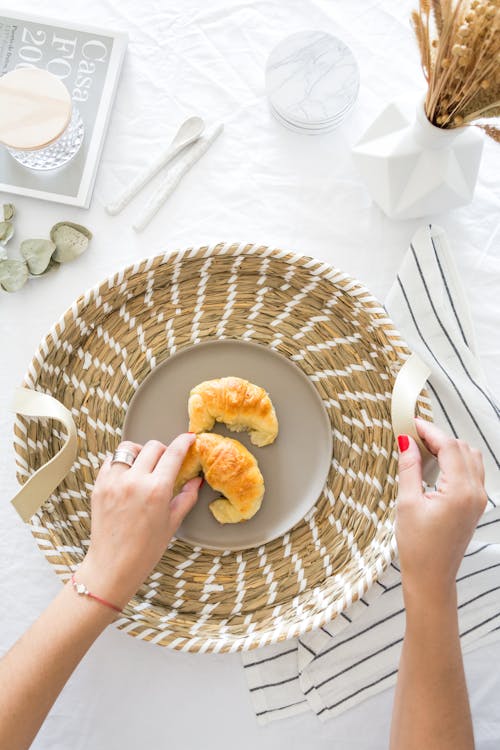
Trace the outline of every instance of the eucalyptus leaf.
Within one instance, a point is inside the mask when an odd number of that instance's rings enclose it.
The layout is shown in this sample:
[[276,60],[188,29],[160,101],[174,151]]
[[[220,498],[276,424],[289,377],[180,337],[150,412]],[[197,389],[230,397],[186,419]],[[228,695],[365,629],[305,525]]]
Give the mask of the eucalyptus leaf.
[[60,263],[59,263],[52,258],[51,259],[45,271],[40,275],[44,275],[48,273],[54,269],[60,267]]
[[14,227],[12,221],[4,221],[0,223],[0,244],[4,246],[7,244],[12,237],[14,233]]
[[0,285],[6,292],[13,292],[17,291],[23,287],[28,278],[28,266],[24,261],[12,260],[0,260]]
[[44,276],[48,274],[55,269],[60,267],[61,264],[55,261],[51,258],[51,259],[47,267],[41,274],[35,275],[30,276],[30,278],[35,280],[40,279]]
[[36,275],[41,275],[46,271],[56,248],[55,243],[50,240],[42,239],[30,239],[22,242],[20,248],[21,254],[26,261],[31,274]]
[[14,205],[9,203],[10,204],[3,204],[3,215],[4,221],[9,221],[14,217],[15,213],[15,207]]
[[83,226],[69,222],[59,222],[52,227],[50,234],[51,240],[55,243],[56,247],[53,257],[54,260],[60,263],[68,262],[78,257],[85,251],[92,236],[91,232]]

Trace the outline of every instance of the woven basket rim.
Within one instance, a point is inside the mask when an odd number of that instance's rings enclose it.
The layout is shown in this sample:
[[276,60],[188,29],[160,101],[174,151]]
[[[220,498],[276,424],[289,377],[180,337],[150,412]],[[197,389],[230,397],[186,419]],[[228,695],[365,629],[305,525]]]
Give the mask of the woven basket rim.
[[[76,319],[91,300],[97,300],[104,289],[109,290],[130,281],[137,275],[148,272],[156,261],[159,266],[168,263],[184,262],[192,259],[208,258],[213,255],[225,255],[230,258],[239,255],[258,256],[278,259],[291,265],[297,265],[307,270],[310,274],[334,283],[342,281],[342,291],[362,302],[372,316],[374,325],[380,326],[392,341],[400,364],[409,356],[410,350],[381,304],[363,283],[325,261],[295,252],[251,243],[235,243],[220,242],[146,256],[137,262],[124,265],[117,271],[88,288],[60,316],[41,340],[30,362],[23,378],[23,386],[33,388],[36,383],[39,370],[68,323]],[[383,574],[397,553],[394,531],[386,548],[382,549],[376,564],[372,564],[366,571],[352,595],[341,599],[325,608],[321,614],[309,615],[278,632],[276,627],[255,636],[251,631],[246,636],[220,639],[195,636],[183,643],[159,644],[184,651],[197,651],[232,652],[254,648],[301,635],[328,623],[355,599],[362,597],[371,584]],[[35,535],[44,529],[36,515],[29,525],[40,549],[51,563],[50,553],[54,548],[48,536],[43,546]],[[115,621],[114,625],[124,630],[132,621],[128,616]],[[64,583],[69,579],[73,571],[67,572],[53,568]],[[19,454],[16,446],[16,462],[19,466]]]
[[[139,274],[140,272],[149,270],[154,261],[161,257],[162,262],[189,257],[196,257],[201,250],[205,251],[202,257],[208,257],[220,249],[227,249],[227,252],[217,254],[234,255],[228,251],[234,248],[243,250],[237,254],[260,255],[280,259],[292,265],[305,261],[309,262],[303,266],[312,272],[311,267],[316,269],[315,275],[331,280],[331,273],[337,281],[343,280],[351,282],[351,287],[343,289],[351,296],[359,297],[361,293],[367,295],[363,301],[373,302],[378,306],[371,311],[384,314],[383,328],[387,332],[391,332],[398,341],[398,346],[409,355],[411,350],[384,308],[380,307],[380,303],[362,282],[325,261],[320,260],[312,256],[294,251],[284,251],[277,247],[269,250],[269,246],[253,243],[219,241],[206,245],[200,245],[199,248],[190,247],[183,250],[178,249],[143,257],[141,260],[121,266],[119,270],[86,289],[57,319],[42,338],[23,377],[23,385],[29,382],[31,377],[30,366],[41,362],[36,355],[43,352],[50,339],[55,340],[58,325],[64,330],[66,318],[71,314],[75,316],[91,299],[96,297],[101,289],[106,286],[110,288],[122,283],[125,277]],[[254,248],[253,252],[246,253],[250,248]],[[352,289],[356,289],[359,293],[353,294]],[[323,270],[328,272],[323,275]],[[114,283],[110,284],[111,279]]]

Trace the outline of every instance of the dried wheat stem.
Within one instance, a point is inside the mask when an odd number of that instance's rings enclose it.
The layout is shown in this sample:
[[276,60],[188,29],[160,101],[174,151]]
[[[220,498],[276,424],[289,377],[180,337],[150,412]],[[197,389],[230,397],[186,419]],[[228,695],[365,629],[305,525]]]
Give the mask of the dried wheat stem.
[[500,106],[500,99],[497,101],[492,103],[486,107],[476,111],[468,115],[464,118],[464,122],[468,123],[481,118],[487,118],[488,116],[487,112],[492,109]]

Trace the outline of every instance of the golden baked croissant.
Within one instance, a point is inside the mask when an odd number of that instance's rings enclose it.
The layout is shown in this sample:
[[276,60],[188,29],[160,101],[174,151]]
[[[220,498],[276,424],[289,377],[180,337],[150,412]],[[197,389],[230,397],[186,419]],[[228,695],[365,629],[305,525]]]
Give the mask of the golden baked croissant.
[[217,499],[209,505],[211,512],[219,523],[234,523],[250,519],[259,510],[264,493],[264,481],[255,458],[243,445],[236,440],[213,433],[200,433],[189,450],[179,472],[174,490],[175,495],[187,481],[203,472],[206,480],[212,488],[222,493],[223,497]]
[[205,432],[212,429],[215,421],[225,423],[230,430],[238,431],[249,430],[251,443],[260,447],[270,444],[275,440],[278,432],[278,423],[272,402],[264,389],[240,378],[234,377],[225,377],[217,379],[204,381],[191,390],[188,403],[189,419],[189,430],[196,433]]

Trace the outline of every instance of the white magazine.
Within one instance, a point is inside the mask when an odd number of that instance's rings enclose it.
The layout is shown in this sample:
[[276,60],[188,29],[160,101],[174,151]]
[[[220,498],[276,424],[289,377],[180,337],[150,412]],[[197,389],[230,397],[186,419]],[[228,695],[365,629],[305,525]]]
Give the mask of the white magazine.
[[85,126],[84,142],[77,155],[67,164],[57,169],[46,171],[31,170],[21,165],[0,144],[0,191],[88,208],[92,193],[127,43],[127,34],[116,32],[8,11],[0,10],[0,76],[15,68],[33,66],[47,69],[61,78],[71,93],[74,104],[78,107]]

